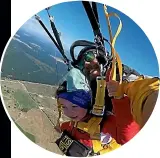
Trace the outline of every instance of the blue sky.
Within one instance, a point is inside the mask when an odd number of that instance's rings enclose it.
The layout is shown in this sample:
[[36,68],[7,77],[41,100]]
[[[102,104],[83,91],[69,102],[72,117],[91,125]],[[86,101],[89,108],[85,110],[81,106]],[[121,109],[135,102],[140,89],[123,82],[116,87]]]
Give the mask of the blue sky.
[[[142,74],[153,76],[159,76],[158,64],[155,52],[150,42],[145,34],[137,24],[132,21],[129,17],[115,9],[108,6],[108,12],[114,12],[118,14],[121,19],[123,26],[122,30],[120,34],[117,39],[115,46],[117,52],[118,52],[123,63],[135,69]],[[54,20],[57,28],[61,33],[61,38],[65,48],[69,49],[70,45],[76,40],[83,39],[93,41],[94,37],[93,34],[92,29],[85,11],[80,0],[76,2],[67,2],[52,6],[50,9],[50,14],[54,16]],[[109,40],[109,36],[106,21],[102,4],[98,3],[98,10],[101,29],[104,36]],[[39,26],[38,22],[31,18],[25,23],[23,27],[29,29],[33,32],[39,33],[39,35],[47,37],[43,29]],[[50,29],[50,25],[46,10],[42,10],[41,12],[37,13],[41,18],[45,25]],[[118,26],[118,20],[114,16],[111,20],[113,34]],[[44,39],[46,40],[50,40],[49,37]]]

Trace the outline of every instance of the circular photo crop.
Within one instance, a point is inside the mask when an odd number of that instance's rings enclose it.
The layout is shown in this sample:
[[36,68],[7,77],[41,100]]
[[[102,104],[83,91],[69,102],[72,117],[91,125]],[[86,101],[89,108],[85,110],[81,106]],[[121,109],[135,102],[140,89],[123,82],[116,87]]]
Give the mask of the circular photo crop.
[[45,8],[34,15],[24,23],[10,39],[3,55],[1,70],[1,97],[5,108],[12,122],[16,124],[20,131],[34,143],[47,150],[57,154],[76,157],[85,157],[106,154],[124,145],[134,137],[144,126],[151,115],[156,103],[159,89],[159,70],[157,58],[153,48],[150,42],[145,34],[138,25],[123,13],[105,4],[95,2],[81,1],[75,1],[62,3]]

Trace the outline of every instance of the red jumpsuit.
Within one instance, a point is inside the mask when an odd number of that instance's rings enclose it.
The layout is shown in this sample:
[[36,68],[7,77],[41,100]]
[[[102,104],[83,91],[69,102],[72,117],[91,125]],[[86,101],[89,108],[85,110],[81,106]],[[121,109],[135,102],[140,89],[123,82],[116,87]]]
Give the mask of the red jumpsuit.
[[[133,120],[133,117],[131,113],[130,106],[129,98],[127,97],[125,97],[121,99],[112,99],[112,100],[114,115],[111,114],[107,116],[107,118],[103,121],[102,128],[101,132],[105,133],[109,133],[117,142],[117,143],[122,145],[129,141],[131,139],[138,133],[140,129],[138,124]],[[66,122],[61,125],[62,132],[63,130],[67,130],[75,139],[80,141],[82,143],[87,146],[92,147],[92,141],[90,138],[89,134],[74,127],[72,122]]]

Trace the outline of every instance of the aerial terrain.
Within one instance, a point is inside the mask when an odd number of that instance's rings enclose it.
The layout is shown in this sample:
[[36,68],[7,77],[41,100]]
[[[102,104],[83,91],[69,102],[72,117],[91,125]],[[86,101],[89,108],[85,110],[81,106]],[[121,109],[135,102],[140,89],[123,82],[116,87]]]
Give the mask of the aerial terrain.
[[[57,105],[55,97],[55,92],[57,88],[58,84],[60,80],[67,72],[67,68],[63,61],[60,53],[56,49],[54,45],[49,41],[38,38],[34,35],[29,33],[24,30],[19,30],[12,39],[5,53],[2,65],[1,72],[1,88],[2,94],[1,98],[4,102],[4,106],[5,106],[10,116],[19,129],[20,130],[33,142],[47,150],[58,154],[62,154],[55,143],[55,140],[61,135],[53,128],[56,124],[58,116]],[[62,120],[65,121],[69,119],[62,115]]]

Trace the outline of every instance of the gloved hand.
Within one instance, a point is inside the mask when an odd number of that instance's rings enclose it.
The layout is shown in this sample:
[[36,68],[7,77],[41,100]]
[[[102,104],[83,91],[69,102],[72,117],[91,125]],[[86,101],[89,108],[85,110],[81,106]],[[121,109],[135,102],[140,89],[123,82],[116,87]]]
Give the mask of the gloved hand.
[[124,97],[124,95],[123,91],[121,91],[120,85],[118,81],[111,80],[107,82],[106,81],[106,86],[108,90],[108,93],[109,97],[114,97],[116,99],[120,99]]

